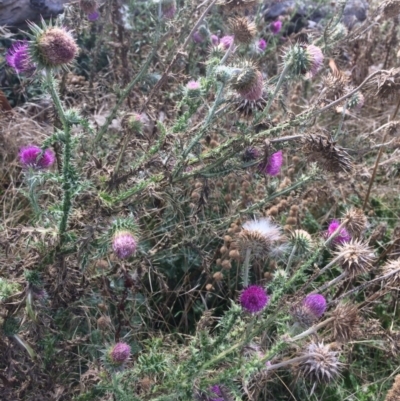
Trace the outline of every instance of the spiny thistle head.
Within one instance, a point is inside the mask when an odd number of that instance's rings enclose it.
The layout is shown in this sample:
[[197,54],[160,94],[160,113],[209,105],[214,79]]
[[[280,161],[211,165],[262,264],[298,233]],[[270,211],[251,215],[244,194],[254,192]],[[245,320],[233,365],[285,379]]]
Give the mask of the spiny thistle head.
[[131,347],[127,344],[122,342],[116,344],[109,349],[107,353],[107,362],[109,362],[112,366],[117,367],[121,366],[122,365],[128,361],[130,356],[131,351]]
[[332,313],[332,317],[334,317],[332,323],[333,335],[336,341],[343,342],[347,342],[352,338],[358,333],[359,329],[360,320],[357,306],[346,303],[340,303]]
[[301,250],[307,251],[311,249],[313,245],[313,241],[311,235],[306,231],[301,229],[297,229],[291,232],[291,239],[294,245]]
[[360,111],[363,106],[365,102],[365,98],[361,91],[360,93],[360,91],[357,92],[351,96],[347,103],[347,107],[350,109],[352,109],[357,112]]
[[344,215],[345,226],[349,233],[354,237],[358,237],[366,230],[368,222],[367,218],[364,213],[362,209],[351,207]]
[[137,242],[134,236],[128,231],[118,231],[114,236],[112,246],[114,251],[118,258],[123,259],[129,258],[131,256],[136,252],[137,246]]
[[79,5],[83,12],[87,14],[90,14],[96,11],[98,6],[97,1],[98,0],[80,0],[79,3]]
[[189,98],[198,98],[201,94],[201,86],[200,82],[195,80],[192,80],[188,82],[186,86],[186,93]]
[[336,255],[339,259],[339,263],[348,276],[352,278],[365,273],[371,270],[373,266],[373,262],[375,261],[375,255],[373,249],[369,247],[367,243],[364,243],[360,240],[352,240],[342,244],[337,247]]
[[40,273],[35,270],[25,270],[24,273],[25,278],[28,283],[36,286],[40,286],[42,283],[41,276],[40,278]]
[[383,100],[391,100],[397,97],[400,93],[400,68],[393,68],[387,71],[384,71],[374,79],[369,82],[367,86],[373,96],[377,96]]
[[[342,228],[336,236],[332,239],[332,243],[335,244],[342,244],[350,241],[351,240],[351,236],[348,231],[344,228]],[[335,219],[330,222],[326,233],[324,234],[327,238],[332,236],[338,228],[340,225],[340,221]]]
[[222,8],[227,9],[230,11],[235,10],[239,11],[243,9],[247,9],[259,3],[259,0],[219,0],[217,3],[218,5],[224,7]]
[[398,260],[390,260],[385,263],[382,268],[382,274],[388,276],[385,280],[389,285],[395,288],[400,287],[400,259],[396,259]]
[[271,32],[275,35],[279,33],[281,31],[282,27],[282,21],[278,20],[277,21],[271,22],[270,27]]
[[386,396],[385,401],[399,401],[400,399],[400,374],[398,374],[395,378],[392,388],[389,391]]
[[31,32],[29,35],[31,39],[29,47],[32,60],[37,63],[38,67],[46,69],[47,68],[66,68],[75,58],[78,52],[78,47],[71,33],[62,27],[49,25],[48,27],[42,19],[42,27],[30,22],[29,25]]
[[31,73],[35,70],[35,66],[31,60],[29,53],[29,44],[25,41],[18,41],[12,45],[12,47],[8,51],[6,55],[6,60],[8,65],[14,69],[17,74],[26,73]]
[[282,150],[279,151],[274,153],[268,157],[267,161],[268,162],[263,165],[261,169],[263,173],[267,175],[274,176],[278,175],[281,169],[283,161],[283,155]]
[[242,44],[249,44],[254,38],[257,31],[254,23],[249,21],[246,17],[235,17],[230,20],[229,23],[230,28],[236,42]]
[[241,305],[247,312],[254,313],[260,312],[268,304],[269,298],[265,290],[261,287],[256,285],[252,285],[243,290],[240,296],[239,301]]
[[309,327],[313,325],[324,313],[326,309],[326,300],[322,295],[318,294],[310,294],[299,303],[291,307],[290,312],[293,317],[301,326],[305,327]]
[[309,379],[311,382],[326,383],[334,381],[339,375],[342,364],[339,361],[338,356],[336,351],[331,350],[331,347],[322,343],[311,342],[307,347],[302,354],[307,358],[299,364],[299,370],[305,378]]
[[339,70],[335,63],[333,59],[329,60],[329,65],[332,71],[327,76],[323,78],[323,82],[325,89],[325,97],[330,100],[335,100],[343,96],[346,90],[349,80],[349,79],[343,72]]
[[219,43],[218,47],[224,50],[228,50],[230,48],[234,41],[234,37],[229,35],[225,35],[227,36],[223,36],[219,41]]
[[342,171],[347,172],[351,171],[352,165],[347,153],[334,142],[330,140],[326,137],[320,134],[309,134],[304,137],[303,145],[303,150],[309,162],[316,162],[321,168],[331,172],[337,173]]
[[267,218],[263,218],[256,220],[251,220],[242,225],[243,228],[238,237],[237,244],[241,254],[243,257],[248,249],[251,251],[251,255],[256,258],[263,258],[268,256],[273,250],[275,244],[282,239],[281,231],[279,227],[273,223]]
[[312,45],[306,45],[296,44],[289,48],[284,56],[284,62],[285,66],[289,66],[290,73],[293,75],[304,75],[308,73],[311,77],[315,76],[321,67],[323,63],[324,57],[320,48],[316,46]]
[[252,63],[248,62],[244,62],[243,64],[231,78],[230,83],[232,88],[237,91],[242,98],[248,101],[256,101],[262,98],[264,87],[262,74]]
[[144,116],[141,114],[137,113],[133,112],[135,113],[130,113],[124,117],[122,124],[124,127],[128,129],[134,133],[140,133],[142,132],[145,120]]
[[400,14],[400,0],[386,0],[380,5],[380,9],[383,17],[386,19],[390,19],[394,18]]
[[52,150],[48,149],[42,151],[42,149],[38,147],[33,145],[28,146],[24,147],[20,150],[19,154],[20,162],[24,168],[31,168],[35,170],[47,169],[52,166],[55,161],[55,156]]

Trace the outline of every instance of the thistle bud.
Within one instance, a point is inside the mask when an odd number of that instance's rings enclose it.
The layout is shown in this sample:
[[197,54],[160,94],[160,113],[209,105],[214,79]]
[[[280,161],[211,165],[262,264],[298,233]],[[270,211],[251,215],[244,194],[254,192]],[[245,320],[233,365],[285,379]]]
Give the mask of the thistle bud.
[[191,98],[198,98],[201,94],[201,86],[199,81],[192,80],[188,82],[188,83],[186,86],[186,92],[188,97]]
[[110,348],[107,354],[107,359],[110,364],[115,367],[119,367],[128,361],[130,356],[131,351],[131,347],[127,344],[121,342],[116,344]]
[[357,112],[360,111],[364,104],[365,100],[364,96],[361,92],[357,92],[351,96],[347,103],[348,108],[351,109],[352,109]]
[[314,45],[310,45],[304,46],[305,45],[294,44],[286,53],[284,57],[284,64],[290,66],[290,72],[294,75],[304,75],[308,73],[310,77],[314,77],[317,73],[321,67],[323,63],[324,57],[320,48]]
[[275,35],[279,33],[281,31],[282,25],[282,21],[278,20],[277,21],[271,22],[270,27],[271,32]]

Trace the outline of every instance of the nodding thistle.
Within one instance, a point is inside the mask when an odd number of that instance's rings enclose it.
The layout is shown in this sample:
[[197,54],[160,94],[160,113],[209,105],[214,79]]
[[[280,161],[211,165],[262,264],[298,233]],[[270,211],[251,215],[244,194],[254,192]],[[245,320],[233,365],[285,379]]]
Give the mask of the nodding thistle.
[[78,51],[78,47],[71,33],[63,27],[48,25],[42,20],[42,28],[33,23],[28,23],[31,30],[29,46],[31,59],[37,64],[39,68],[48,69],[61,68],[65,68],[76,58]]

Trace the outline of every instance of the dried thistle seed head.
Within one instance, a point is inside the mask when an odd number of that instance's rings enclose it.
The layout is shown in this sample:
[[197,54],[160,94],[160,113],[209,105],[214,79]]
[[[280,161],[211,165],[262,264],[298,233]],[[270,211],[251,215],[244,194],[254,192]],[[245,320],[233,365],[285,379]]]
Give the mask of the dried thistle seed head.
[[400,68],[394,68],[390,70],[383,72],[370,82],[368,86],[369,89],[372,89],[373,95],[378,97],[384,100],[390,100],[397,97],[400,92]]
[[386,396],[385,401],[399,401],[400,399],[400,374],[398,374],[395,378],[392,388],[389,391]]
[[348,341],[356,335],[359,331],[360,318],[359,318],[357,306],[345,303],[340,303],[332,313],[332,317],[334,317],[332,324],[333,333],[335,340],[341,342]]
[[366,230],[368,221],[362,209],[351,207],[344,215],[345,226],[348,231],[352,237],[358,237]]
[[225,9],[231,11],[237,10],[238,11],[243,9],[247,9],[254,6],[259,3],[259,0],[218,0],[217,5],[221,6]]
[[339,375],[342,364],[338,359],[338,352],[332,350],[330,346],[322,343],[315,343],[313,342],[307,346],[302,355],[308,357],[299,364],[299,369],[303,376],[313,382],[326,383],[334,381]]
[[400,259],[396,259],[398,260],[393,260],[386,262],[384,266],[382,268],[382,273],[383,275],[387,275],[389,276],[385,279],[387,283],[391,286],[396,287],[400,287]]
[[384,18],[389,19],[397,17],[400,12],[400,0],[386,0],[381,4],[380,9],[382,14]]
[[267,218],[260,218],[262,219],[248,221],[241,227],[243,228],[238,237],[237,244],[242,257],[246,254],[247,250],[251,250],[251,255],[256,258],[263,258],[268,256],[271,252],[275,244],[282,239],[281,231],[279,227],[273,223]]
[[337,250],[335,253],[339,259],[339,263],[348,276],[352,278],[365,273],[372,269],[373,265],[372,265],[375,260],[375,255],[373,249],[366,244],[368,243],[364,243],[360,240],[352,240],[337,246]]
[[249,44],[254,38],[257,32],[256,27],[254,23],[249,21],[246,17],[238,17],[232,18],[229,22],[229,26],[236,42],[243,44]]
[[326,77],[323,78],[323,83],[325,90],[325,97],[330,100],[336,100],[344,95],[347,83],[347,77],[343,75],[337,76],[336,77],[333,73],[329,73]]
[[326,137],[320,134],[309,134],[304,137],[304,142],[303,150],[309,162],[315,162],[322,168],[328,171],[337,173],[342,171],[349,172],[352,168],[351,162],[346,152],[334,142],[330,140]]

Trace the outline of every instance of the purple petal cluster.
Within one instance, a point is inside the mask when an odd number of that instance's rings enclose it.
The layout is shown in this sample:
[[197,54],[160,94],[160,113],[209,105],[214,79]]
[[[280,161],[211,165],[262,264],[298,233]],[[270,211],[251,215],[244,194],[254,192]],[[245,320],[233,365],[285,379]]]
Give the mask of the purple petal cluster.
[[[351,236],[349,232],[344,228],[342,228],[339,233],[332,241],[333,244],[342,244],[351,240]],[[332,220],[328,227],[328,229],[326,233],[326,237],[330,237],[336,230],[340,225],[339,221],[335,219],[336,220]]]
[[202,34],[198,31],[197,31],[193,33],[192,37],[193,41],[197,44],[199,44],[204,42],[204,38]]
[[263,171],[266,174],[272,176],[276,176],[280,172],[283,161],[283,155],[282,150],[272,154],[269,158],[267,163]]
[[42,154],[42,149],[34,145],[30,145],[21,149],[19,153],[20,161],[24,168],[32,168],[37,170],[49,168],[53,164],[55,160],[55,155],[50,149],[46,149]]
[[220,39],[220,43],[219,44],[224,50],[228,50],[229,48],[232,44],[234,40],[234,37],[232,36],[226,35],[228,36],[224,36]]
[[115,344],[109,351],[109,358],[113,365],[120,365],[124,363],[128,360],[130,356],[131,348],[128,344],[122,342]]
[[259,50],[263,52],[263,50],[264,52],[267,46],[267,42],[262,38],[260,39],[259,40],[257,46]]
[[260,99],[262,97],[264,88],[263,78],[261,72],[257,70],[257,75],[255,80],[254,81],[251,85],[247,86],[240,90],[238,90],[238,92],[243,99],[250,101],[256,101]]
[[241,293],[239,301],[242,307],[247,311],[251,313],[255,313],[259,312],[268,304],[269,298],[265,290],[261,286],[253,285],[248,287]]
[[324,296],[319,294],[309,294],[303,301],[303,306],[311,313],[316,317],[319,318],[323,315],[326,309],[326,300]]
[[135,253],[137,247],[137,243],[134,237],[131,233],[126,231],[122,231],[117,233],[114,237],[112,246],[114,251],[118,258],[125,259],[129,257]]
[[219,43],[219,37],[217,35],[213,34],[210,36],[210,40],[212,44],[212,45],[217,46]]
[[100,15],[98,11],[96,11],[89,13],[87,16],[88,20],[92,22],[98,20]]
[[282,27],[282,21],[278,20],[276,21],[275,21],[270,24],[270,28],[271,32],[275,35],[279,33]]
[[8,65],[14,69],[16,73],[20,74],[21,73],[29,73],[33,71],[35,67],[30,58],[29,53],[29,46],[27,42],[22,41],[18,41],[9,49],[6,55],[6,60]]
[[223,395],[221,389],[219,385],[215,385],[210,388],[210,392],[214,393],[217,397],[209,398],[208,397],[207,401],[225,401],[223,397],[222,397]]

